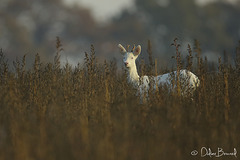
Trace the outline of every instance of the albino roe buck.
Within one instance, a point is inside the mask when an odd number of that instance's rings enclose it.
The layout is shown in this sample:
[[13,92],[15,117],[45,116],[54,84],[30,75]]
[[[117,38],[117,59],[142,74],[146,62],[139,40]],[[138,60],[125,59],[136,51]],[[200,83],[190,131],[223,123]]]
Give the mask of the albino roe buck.
[[[139,55],[141,51],[141,47],[139,44],[136,48],[134,47],[131,52],[129,52],[120,44],[117,46],[120,48],[120,52],[123,56],[123,61],[128,71],[128,76],[127,78],[129,83],[133,85],[136,89],[137,88],[142,99],[144,95],[148,95],[148,91],[151,85],[154,89],[158,89],[155,87],[162,85],[166,85],[169,87],[170,91],[172,91],[176,90],[176,84],[174,87],[172,82],[171,82],[173,75],[177,75],[177,71],[156,76],[144,76],[140,77],[138,74],[135,61]],[[199,86],[200,82],[200,81],[196,75],[195,75],[191,72],[187,70],[180,70],[178,79],[179,79],[181,87],[181,94],[184,95],[188,94],[189,92],[192,93]],[[152,83],[150,84],[150,82],[154,82]]]

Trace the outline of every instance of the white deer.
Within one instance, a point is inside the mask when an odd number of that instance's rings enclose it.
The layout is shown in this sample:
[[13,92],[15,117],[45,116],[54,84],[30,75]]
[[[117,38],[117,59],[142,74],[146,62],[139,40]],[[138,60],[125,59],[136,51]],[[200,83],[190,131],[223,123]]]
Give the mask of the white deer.
[[[177,87],[176,86],[174,87],[171,81],[172,77],[172,75],[177,75],[177,71],[172,72],[161,75],[155,76],[144,76],[140,77],[138,74],[136,64],[135,62],[141,52],[141,47],[139,44],[136,48],[134,47],[131,52],[129,52],[120,44],[117,46],[120,48],[120,52],[123,56],[123,61],[128,71],[128,74],[127,78],[128,82],[133,85],[138,90],[142,100],[144,95],[149,95],[146,93],[148,93],[150,86],[150,80],[152,80],[153,84],[151,84],[154,89],[156,90],[158,86],[162,85],[166,85],[171,88],[168,89],[175,91],[173,90]],[[195,75],[191,72],[187,70],[180,70],[179,79],[182,82],[179,84],[183,85],[181,87],[182,89],[181,94],[183,95],[187,93],[192,92],[200,85],[200,81],[196,75]]]

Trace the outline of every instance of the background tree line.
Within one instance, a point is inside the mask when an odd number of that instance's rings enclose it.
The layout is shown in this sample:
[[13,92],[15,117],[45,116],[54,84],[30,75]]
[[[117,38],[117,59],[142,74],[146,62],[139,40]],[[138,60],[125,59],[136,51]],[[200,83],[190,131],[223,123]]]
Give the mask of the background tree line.
[[136,0],[136,6],[130,11],[125,9],[121,15],[112,19],[108,24],[104,25],[99,24],[92,16],[90,10],[77,6],[72,7],[66,6],[59,0],[51,0],[33,1],[27,0],[17,1],[5,0],[1,6],[0,15],[1,19],[0,24],[0,48],[2,48],[10,60],[27,53],[29,59],[38,52],[46,60],[54,55],[54,49],[55,37],[59,36],[63,41],[65,52],[70,60],[74,62],[83,60],[84,52],[89,49],[90,44],[94,44],[96,48],[98,56],[103,58],[116,56],[112,53],[116,52],[116,44],[121,43],[130,44],[137,43],[142,44],[145,49],[147,46],[147,40],[151,40],[153,47],[152,49],[154,56],[161,57],[163,62],[169,59],[169,54],[174,52],[170,45],[175,37],[179,38],[183,47],[181,48],[187,50],[186,45],[197,39],[200,43],[204,54],[211,58],[222,54],[225,49],[230,55],[237,45],[240,38],[240,22],[238,20],[240,13],[240,1],[234,5],[222,1],[218,1],[202,6],[197,5],[193,0],[171,0],[167,1],[155,0]]

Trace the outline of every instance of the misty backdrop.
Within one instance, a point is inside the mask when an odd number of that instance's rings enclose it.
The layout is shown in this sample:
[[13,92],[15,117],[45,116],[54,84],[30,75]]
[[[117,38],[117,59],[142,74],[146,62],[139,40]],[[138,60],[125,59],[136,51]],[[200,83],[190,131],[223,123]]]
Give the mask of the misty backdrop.
[[119,56],[117,45],[118,43],[127,44],[141,44],[143,48],[143,56],[146,52],[148,39],[152,42],[153,55],[159,58],[163,64],[168,62],[174,52],[174,48],[170,46],[176,36],[178,36],[183,55],[187,49],[187,44],[193,45],[195,38],[200,42],[203,54],[207,56],[211,60],[220,55],[225,51],[229,54],[233,54],[240,38],[240,23],[239,19],[240,13],[240,2],[229,3],[227,0],[220,0],[202,4],[192,0],[138,0],[132,1],[131,5],[125,8],[120,6],[116,15],[108,15],[106,19],[102,21],[95,16],[92,11],[79,3],[72,5],[60,0],[23,0],[19,1],[9,0],[2,0],[0,7],[0,45],[9,60],[11,61],[26,54],[28,58],[33,58],[35,54],[40,53],[42,60],[47,61],[53,57],[56,51],[55,46],[56,36],[60,37],[64,50],[62,53],[62,61],[67,61],[74,64],[82,61],[85,51],[89,51],[90,45],[93,44],[99,59],[109,59]]

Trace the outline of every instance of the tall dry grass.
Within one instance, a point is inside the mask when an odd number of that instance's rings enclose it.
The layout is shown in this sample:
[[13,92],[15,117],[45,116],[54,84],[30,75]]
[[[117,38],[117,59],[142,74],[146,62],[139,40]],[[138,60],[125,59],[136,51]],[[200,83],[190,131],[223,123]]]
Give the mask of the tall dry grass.
[[[160,86],[155,93],[151,92],[149,100],[146,104],[139,104],[139,99],[135,95],[136,90],[126,82],[126,70],[119,71],[115,61],[106,61],[100,64],[95,55],[95,49],[91,45],[91,52],[85,54],[85,63],[74,67],[68,64],[61,67],[60,60],[60,54],[62,50],[61,41],[57,38],[56,55],[52,63],[44,64],[37,53],[32,68],[26,70],[26,56],[14,62],[15,71],[9,71],[9,64],[1,49],[0,56],[0,159],[24,160],[31,159],[48,160],[91,159],[118,160],[165,159],[201,159],[201,156],[194,157],[190,154],[192,150],[199,149],[204,146],[214,149],[221,147],[226,151],[231,151],[235,148],[240,150],[240,139],[239,135],[240,127],[240,45],[238,46],[234,57],[235,63],[222,62],[221,57],[215,72],[211,72],[209,63],[206,58],[201,57],[199,42],[195,43],[194,50],[188,47],[189,54],[186,59],[182,58],[178,49],[179,46],[175,40],[177,69],[184,68],[181,62],[185,61],[186,67],[198,75],[202,83],[192,97],[183,97],[179,94],[169,93],[167,86]],[[163,73],[164,71],[157,70],[157,60],[153,60],[150,41],[148,50],[151,66],[142,63],[142,74],[147,71],[151,74]],[[221,157],[225,159],[231,157]]]

